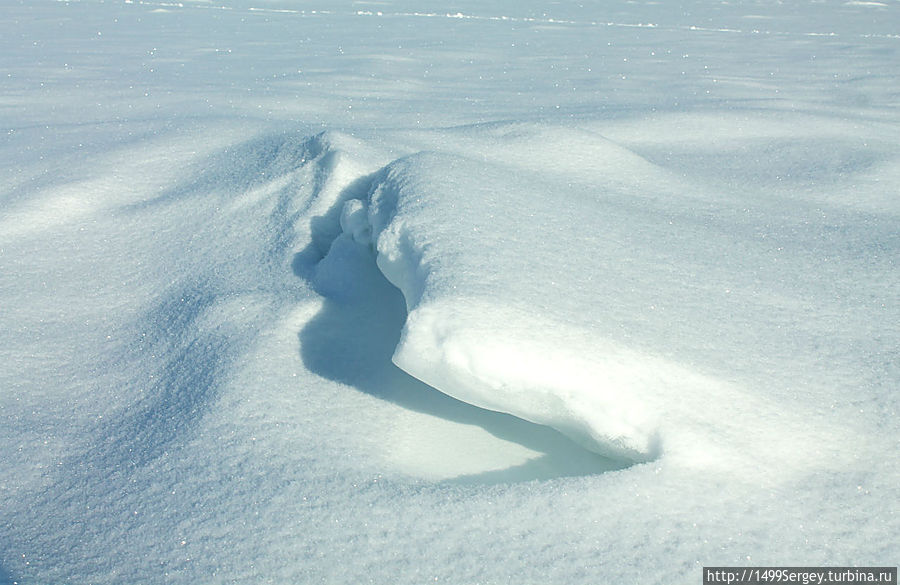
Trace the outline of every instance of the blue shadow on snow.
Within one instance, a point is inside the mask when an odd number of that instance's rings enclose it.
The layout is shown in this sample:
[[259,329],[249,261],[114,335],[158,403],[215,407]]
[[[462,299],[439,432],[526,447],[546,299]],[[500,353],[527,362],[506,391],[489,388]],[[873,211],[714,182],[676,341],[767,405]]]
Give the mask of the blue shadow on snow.
[[[391,359],[406,318],[406,306],[401,292],[386,280],[376,265],[373,251],[344,235],[335,237],[326,253],[325,245],[311,246],[295,255],[293,267],[296,275],[312,282],[318,292],[325,297],[323,308],[299,333],[302,360],[308,369],[325,378],[342,383],[407,409],[466,425],[474,425],[503,440],[519,444],[541,455],[520,464],[512,464],[508,468],[455,477],[444,481],[491,484],[590,475],[623,469],[632,463],[606,458],[585,449],[551,428],[529,422],[507,414],[486,410],[455,399],[420,381],[394,365]],[[361,185],[354,185],[353,190],[359,193]],[[323,223],[328,219],[316,218]]]

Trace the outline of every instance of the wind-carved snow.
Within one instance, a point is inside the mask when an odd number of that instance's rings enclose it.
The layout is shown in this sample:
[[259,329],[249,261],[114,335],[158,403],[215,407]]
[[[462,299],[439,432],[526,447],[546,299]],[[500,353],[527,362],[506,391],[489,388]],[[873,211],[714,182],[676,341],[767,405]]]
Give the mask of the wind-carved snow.
[[451,481],[459,483],[495,483],[591,474],[620,469],[631,463],[620,458],[611,459],[579,447],[554,430],[452,398],[428,384],[428,377],[413,377],[390,361],[407,315],[403,294],[386,279],[377,266],[371,247],[371,227],[364,198],[384,174],[383,165],[391,159],[375,145],[332,130],[308,139],[306,151],[314,154],[301,163],[313,169],[309,245],[294,256],[294,273],[311,283],[324,298],[318,314],[300,332],[301,354],[308,369],[327,379],[350,386],[391,404],[391,422],[367,433],[367,440],[380,446],[375,455],[392,472],[433,481]]
[[[409,153],[370,175],[368,191],[339,201],[342,246],[335,240],[326,258],[332,282],[344,282],[334,271],[352,269],[336,256],[350,242],[371,247],[379,270],[403,295],[408,313],[392,359],[404,372],[461,401],[556,429],[589,450],[620,461],[645,462],[663,455],[692,464],[746,466],[762,459],[798,466],[816,462],[810,452],[831,452],[842,431],[821,432],[813,422],[793,415],[791,401],[755,386],[766,382],[749,378],[740,384],[712,375],[748,350],[740,339],[751,326],[762,326],[785,304],[778,280],[760,283],[753,271],[769,252],[768,242],[753,239],[754,219],[740,216],[734,202],[717,194],[694,190],[675,174],[590,131],[525,124],[498,124],[406,138]],[[796,268],[792,259],[782,263],[785,277]],[[443,144],[444,151],[415,148]],[[719,335],[720,348],[709,345]],[[695,319],[705,311],[710,319]]]
[[[558,282],[533,282],[547,276],[547,268],[539,263],[563,259],[567,247],[579,248],[577,229],[570,233],[565,228],[585,209],[575,200],[562,219],[552,196],[511,180],[507,172],[455,156],[423,153],[394,162],[375,186],[369,198],[368,220],[380,270],[405,296],[409,315],[393,359],[397,366],[449,395],[484,408],[507,412],[536,423],[552,426],[589,448],[603,454],[642,462],[658,455],[657,435],[651,416],[628,388],[644,363],[615,346],[585,345],[591,335],[547,305],[547,293],[565,295],[572,276],[561,269]],[[345,225],[359,239],[366,231],[360,228],[360,201],[345,204]],[[579,355],[589,348],[603,352],[591,359]],[[503,271],[515,265],[514,274]],[[528,272],[528,261],[536,263]]]
[[[628,390],[647,360],[611,343],[600,344],[577,322],[572,324],[563,302],[555,310],[545,307],[545,287],[535,282],[520,287],[518,273],[528,278],[527,262],[534,262],[532,274],[543,277],[549,268],[541,265],[564,257],[568,247],[580,245],[564,231],[592,199],[572,206],[562,218],[555,199],[508,178],[508,170],[450,154],[420,153],[398,159],[373,175],[368,196],[357,187],[343,188],[362,167],[348,151],[356,151],[358,157],[365,145],[339,133],[329,132],[312,139],[322,149],[319,159],[332,161],[324,169],[322,194],[319,205],[339,210],[340,238],[319,222],[317,230],[324,259],[316,265],[314,280],[321,293],[338,300],[361,296],[353,292],[363,281],[367,290],[380,288],[373,276],[357,281],[351,272],[364,271],[348,243],[371,245],[377,254],[377,268],[403,295],[408,314],[392,359],[396,365],[419,380],[463,402],[555,428],[589,450],[617,461],[646,461],[659,455],[656,427],[646,408]],[[561,270],[553,288],[571,285],[570,270]],[[383,306],[364,310],[388,312],[389,294],[378,293]],[[520,226],[533,231],[512,240]],[[354,311],[360,302],[344,305],[344,311]],[[298,257],[315,261],[307,250]],[[658,368],[648,373],[651,378],[658,375]],[[541,233],[540,226],[557,233]]]

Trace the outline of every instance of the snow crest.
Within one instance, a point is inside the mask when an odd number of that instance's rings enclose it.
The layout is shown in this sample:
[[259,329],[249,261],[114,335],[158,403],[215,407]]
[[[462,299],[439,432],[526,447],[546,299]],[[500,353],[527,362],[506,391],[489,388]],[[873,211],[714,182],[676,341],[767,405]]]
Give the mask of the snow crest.
[[[511,179],[508,170],[455,155],[423,152],[392,162],[373,184],[367,203],[355,199],[345,202],[340,220],[345,234],[376,249],[378,269],[404,294],[409,315],[393,357],[394,363],[415,377],[459,400],[556,428],[585,447],[605,456],[639,462],[656,458],[660,449],[654,418],[634,395],[634,387],[653,385],[660,369],[652,368],[647,376],[646,358],[609,343],[598,343],[589,330],[560,318],[547,306],[555,295],[565,295],[556,282],[536,283],[546,272],[546,262],[556,265],[561,246],[571,245],[570,235],[560,233],[547,203],[547,193]],[[520,264],[523,271],[514,279],[500,267]],[[567,281],[566,268],[559,266],[561,284]],[[570,212],[577,213],[578,202],[573,200]],[[523,221],[543,216],[547,221]],[[530,232],[519,232],[521,226],[529,226]],[[551,195],[549,205],[558,204]]]
[[[597,128],[520,123],[499,123],[415,133],[401,132],[375,140],[330,135],[340,176],[320,228],[316,290],[335,299],[345,294],[359,266],[350,245],[366,250],[382,275],[401,292],[406,311],[398,336],[390,339],[393,363],[411,376],[460,401],[555,429],[587,449],[622,464],[652,461],[662,456],[690,465],[747,468],[774,460],[793,470],[838,459],[845,431],[800,414],[799,398],[818,381],[786,382],[796,361],[815,361],[822,334],[816,321],[787,320],[799,298],[811,298],[830,283],[827,271],[800,278],[810,261],[834,264],[835,256],[821,256],[821,231],[833,218],[785,209],[778,197],[757,198],[750,214],[742,197],[707,188],[677,174],[646,145],[638,149],[606,138]],[[877,245],[889,237],[877,221],[859,223],[849,211],[843,221],[857,239]],[[835,305],[825,315],[840,314]]]

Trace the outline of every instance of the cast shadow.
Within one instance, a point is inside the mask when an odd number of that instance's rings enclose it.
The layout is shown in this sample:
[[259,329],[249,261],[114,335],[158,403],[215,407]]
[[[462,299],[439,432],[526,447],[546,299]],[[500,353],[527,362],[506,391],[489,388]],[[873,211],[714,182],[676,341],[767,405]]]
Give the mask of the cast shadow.
[[[623,469],[633,463],[608,458],[586,450],[551,428],[526,421],[510,415],[483,409],[455,399],[418,380],[394,365],[391,359],[406,318],[406,306],[401,292],[388,282],[377,268],[372,250],[343,235],[336,238],[326,256],[313,265],[314,257],[307,251],[296,255],[294,264],[297,274],[307,276],[325,299],[321,310],[299,333],[302,360],[309,370],[325,378],[348,385],[406,409],[463,425],[479,427],[496,438],[520,445],[537,454],[526,462],[512,461],[507,468],[474,473],[464,471],[444,481],[458,483],[493,484],[596,474]],[[472,445],[459,445],[461,451]]]
[[16,585],[19,583],[13,579],[12,575],[7,571],[3,565],[0,565],[0,585]]

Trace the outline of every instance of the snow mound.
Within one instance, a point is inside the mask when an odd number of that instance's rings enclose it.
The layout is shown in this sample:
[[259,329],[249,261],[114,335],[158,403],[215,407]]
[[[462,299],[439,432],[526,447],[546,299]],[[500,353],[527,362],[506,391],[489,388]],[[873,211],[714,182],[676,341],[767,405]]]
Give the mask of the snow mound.
[[[370,248],[379,272],[402,293],[406,311],[398,338],[390,338],[393,364],[423,383],[466,403],[555,429],[589,450],[623,464],[651,461],[661,456],[693,466],[739,469],[776,461],[793,470],[845,460],[840,444],[854,433],[825,410],[837,397],[834,381],[855,368],[850,359],[831,360],[829,374],[820,372],[822,347],[865,343],[865,332],[841,316],[854,311],[856,295],[823,295],[824,290],[853,290],[866,282],[873,299],[884,296],[883,258],[867,256],[867,251],[893,245],[890,217],[837,206],[823,213],[821,192],[788,203],[779,191],[760,193],[749,207],[744,192],[721,191],[720,184],[694,180],[687,162],[658,156],[660,149],[619,128],[607,134],[602,124],[562,125],[513,121],[427,131],[395,131],[369,136],[323,133],[322,178],[309,247],[298,254],[294,269],[327,298],[349,298],[354,287],[370,288],[370,278],[356,279],[353,247]],[[852,249],[829,236],[839,224]],[[812,417],[803,397],[818,395]],[[817,313],[810,313],[803,299],[816,299]]]
[[647,368],[648,358],[606,342],[599,342],[576,313],[559,311],[558,298],[585,293],[576,289],[587,268],[583,262],[566,263],[571,251],[588,255],[594,235],[584,221],[590,217],[594,196],[580,192],[562,202],[543,184],[513,179],[508,169],[452,155],[425,152],[405,157],[389,165],[374,185],[368,201],[368,223],[362,221],[363,201],[346,201],[340,223],[356,241],[370,241],[376,250],[378,268],[405,296],[409,315],[392,360],[405,371],[453,397],[483,408],[506,412],[535,423],[552,426],[589,449],[608,456],[643,462],[658,456],[659,445],[654,418],[638,397],[646,388],[660,384],[658,367]]

